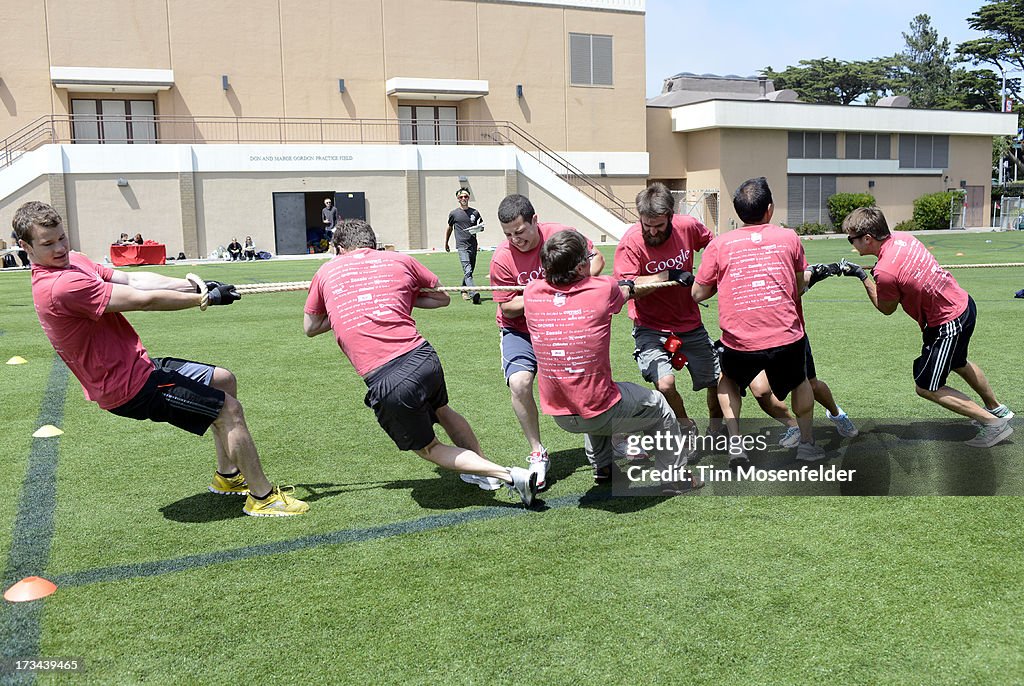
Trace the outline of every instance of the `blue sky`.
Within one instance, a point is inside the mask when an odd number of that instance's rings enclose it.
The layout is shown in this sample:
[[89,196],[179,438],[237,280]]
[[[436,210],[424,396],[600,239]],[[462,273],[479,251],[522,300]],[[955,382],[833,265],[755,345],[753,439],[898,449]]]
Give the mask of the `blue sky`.
[[646,0],[646,38],[647,96],[660,94],[663,79],[680,72],[751,75],[768,65],[778,71],[801,60],[828,57],[850,61],[868,59],[898,53],[905,45],[902,33],[909,31],[910,21],[919,13],[929,14],[940,37],[949,38],[953,51],[956,44],[983,35],[969,29],[966,20],[984,0],[931,0],[919,3],[907,3],[900,0],[720,0]]

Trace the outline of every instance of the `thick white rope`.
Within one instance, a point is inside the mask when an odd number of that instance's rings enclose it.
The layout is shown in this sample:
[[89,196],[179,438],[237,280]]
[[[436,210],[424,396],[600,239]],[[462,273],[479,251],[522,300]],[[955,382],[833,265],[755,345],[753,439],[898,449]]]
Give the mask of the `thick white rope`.
[[[245,284],[236,286],[237,291],[241,294],[268,293],[308,290],[311,282],[290,282],[259,284]],[[507,291],[522,292],[526,286],[441,286],[434,288],[428,288],[420,289],[424,292],[438,292],[461,293]],[[647,284],[636,284],[635,290],[640,291],[679,285],[674,281]]]
[[[244,284],[235,286],[239,293],[244,294],[271,293],[295,291],[308,291],[311,282],[307,281],[258,284]],[[497,291],[522,291],[526,286],[484,286],[444,286],[432,289],[422,289],[425,291],[457,293],[490,292]],[[1016,262],[1014,263],[975,264],[962,264],[940,265],[944,269],[993,268],[1017,268],[1024,267],[1024,263]],[[677,285],[676,282],[671,281],[642,285],[636,285],[635,290],[639,291]]]

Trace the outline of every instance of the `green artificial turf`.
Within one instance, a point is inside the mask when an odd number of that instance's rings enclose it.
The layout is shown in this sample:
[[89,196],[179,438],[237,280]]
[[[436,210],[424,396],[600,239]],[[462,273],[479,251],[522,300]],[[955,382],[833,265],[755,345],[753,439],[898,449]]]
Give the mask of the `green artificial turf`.
[[[244,518],[239,498],[215,496],[204,490],[213,468],[213,442],[161,425],[119,419],[86,402],[73,377],[64,396],[52,537],[45,569],[33,570],[62,584],[58,592],[40,603],[38,656],[85,658],[85,674],[40,677],[40,683],[236,683],[244,679],[355,683],[1010,683],[1024,673],[1021,626],[1024,500],[1014,497],[819,498],[807,497],[732,497],[729,485],[710,485],[702,495],[673,498],[609,498],[606,489],[593,488],[580,437],[566,434],[542,417],[542,436],[553,457],[547,510],[524,512],[505,493],[487,494],[392,446],[362,402],[364,387],[329,334],[310,340],[301,333],[304,292],[248,295],[230,308],[128,315],[151,353],[209,361],[232,370],[267,474],[312,503],[306,516],[277,520]],[[818,371],[850,416],[875,428],[857,444],[892,451],[890,483],[911,493],[944,492],[944,473],[931,468],[929,441],[899,442],[898,423],[950,420],[950,415],[915,395],[909,366],[921,347],[918,326],[901,311],[885,318],[871,307],[856,279],[833,278],[816,286],[803,302]],[[456,298],[448,309],[416,311],[421,330],[442,356],[452,405],[470,420],[488,457],[502,464],[522,464],[527,453],[501,374],[493,303],[475,306]],[[0,367],[5,449],[0,481],[10,497],[0,500],[0,550],[11,551],[15,517],[23,494],[41,485],[23,484],[54,356],[32,311],[27,273],[0,275],[0,358],[22,355],[30,364]],[[979,322],[970,350],[1004,403],[1024,411],[1019,368],[1023,301],[1011,297],[1024,283],[1024,268],[955,270],[954,275],[978,302]],[[1024,262],[1023,235],[1009,233],[923,236],[943,263]],[[244,283],[309,280],[320,261],[269,262],[161,267],[153,270]],[[980,492],[1024,494],[1021,440],[1016,436],[986,456],[956,455],[965,474],[982,473]],[[612,358],[615,378],[639,383],[626,316],[614,320]],[[805,242],[809,262],[858,259],[842,237]],[[417,256],[447,284],[458,284],[462,273],[455,253]],[[3,604],[4,645],[21,646],[15,606]],[[698,417],[706,414],[704,398],[680,384],[688,408]],[[718,334],[714,299],[703,318],[713,336]],[[824,423],[818,434],[839,453],[844,449]],[[477,266],[478,283],[486,283],[488,252]],[[743,416],[760,415],[749,400]]]

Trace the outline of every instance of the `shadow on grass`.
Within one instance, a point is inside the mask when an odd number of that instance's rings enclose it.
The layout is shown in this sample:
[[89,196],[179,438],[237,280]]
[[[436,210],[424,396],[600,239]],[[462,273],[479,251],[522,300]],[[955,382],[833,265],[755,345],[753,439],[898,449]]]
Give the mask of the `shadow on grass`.
[[186,497],[159,508],[165,519],[182,523],[207,523],[228,520],[246,516],[242,509],[245,503],[245,497],[221,495],[207,492]]
[[[245,516],[242,510],[246,499],[242,496],[217,494],[206,492],[184,498],[164,506],[159,510],[167,520],[183,523],[207,523],[227,520]],[[339,495],[350,492],[377,489],[383,486],[387,487],[389,482],[380,481],[348,484],[322,483],[312,483],[296,484],[296,497],[310,503],[325,498]]]
[[459,478],[458,473],[439,469],[437,478],[425,479],[412,479],[388,482],[381,486],[386,489],[409,490],[414,501],[425,509],[438,510],[451,510],[482,506],[521,506],[517,497],[514,501],[505,496],[508,490],[504,488],[494,491],[485,491],[474,485],[463,482]]

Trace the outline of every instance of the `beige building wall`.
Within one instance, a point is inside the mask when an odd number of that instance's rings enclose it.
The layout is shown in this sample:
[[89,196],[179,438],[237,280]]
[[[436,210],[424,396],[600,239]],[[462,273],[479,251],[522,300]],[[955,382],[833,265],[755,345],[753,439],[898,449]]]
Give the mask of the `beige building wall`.
[[[196,117],[282,117],[396,119],[399,104],[456,105],[461,120],[512,121],[555,151],[645,151],[644,100],[644,17],[642,13],[465,0],[315,0],[300,3],[275,0],[251,0],[243,6],[224,0],[137,0],[125,5],[52,0],[44,4],[31,0],[10,0],[0,5],[0,26],[20,40],[0,42],[0,139],[43,114],[68,114],[72,97],[98,97],[104,90],[76,95],[49,85],[50,66],[71,66],[174,70],[174,87],[159,93],[109,96],[155,100],[157,114]],[[613,87],[569,86],[568,32],[613,35]],[[394,77],[488,80],[490,92],[485,97],[453,101],[386,96],[385,81]],[[516,84],[524,85],[524,98],[516,98]],[[228,76],[229,90],[222,89],[221,75]],[[175,130],[165,125],[160,134],[171,136]],[[345,92],[340,94],[338,80],[345,79]]]
[[646,111],[646,132],[649,154],[649,174],[651,179],[682,179],[687,177],[687,135],[672,132],[671,109],[650,107]]
[[[942,182],[942,177],[930,176],[885,176],[871,177],[860,176],[856,177],[837,177],[837,193],[869,193],[874,196],[877,205],[884,213],[891,229],[899,222],[911,219],[913,215],[913,201],[923,195],[946,190]],[[867,178],[875,179],[875,188],[867,189]]]
[[[732,205],[732,194],[747,179],[763,176],[768,180],[775,206],[773,220],[776,224],[784,222],[787,215],[787,190],[788,186],[787,161],[788,133],[784,131],[740,129],[727,129],[722,131],[721,140],[722,179],[720,188],[721,198],[721,219],[720,227],[724,231],[742,224]],[[695,188],[691,182],[687,188]]]
[[303,174],[265,173],[239,174],[195,173],[195,188],[200,253],[204,256],[220,245],[226,246],[232,236],[252,235],[258,249],[276,253],[274,226],[273,194],[284,192],[366,192],[366,220],[373,226],[379,241],[407,248],[409,244],[407,227],[406,182],[405,172],[381,172],[369,174],[334,174],[318,172]]
[[177,173],[129,175],[129,186],[117,186],[117,174],[94,174],[64,175],[64,182],[68,211],[67,231],[72,247],[99,261],[109,253],[109,246],[123,231],[131,236],[141,232],[143,238],[166,244],[168,254],[175,257],[183,248]]
[[0,133],[0,139],[7,137],[39,117],[51,114],[54,110],[55,93],[49,84],[48,72],[50,64],[45,29],[45,5],[37,0],[4,0],[0,5],[0,22],[5,38],[0,41]]
[[[17,209],[26,202],[32,201],[51,202],[48,179],[44,176],[36,179],[13,195],[9,196],[4,204],[0,204],[0,236],[10,247],[11,241],[10,234],[12,230],[12,222]],[[66,223],[67,218],[63,217]]]
[[595,242],[616,242],[615,238],[601,231],[582,215],[568,207],[557,197],[523,175],[519,173],[517,192],[528,197],[533,205],[540,222],[548,222],[564,224],[573,227]]
[[[457,189],[464,186],[470,190],[470,206],[479,211],[486,226],[485,230],[477,235],[479,245],[483,247],[497,245],[504,237],[497,219],[497,207],[506,194],[506,183],[504,171],[491,172],[475,172],[469,175],[467,183],[461,185],[456,174],[437,172],[420,172],[423,210],[422,215],[427,226],[427,239],[425,248],[443,251],[449,213],[458,206],[455,194]],[[449,241],[450,248],[455,252],[456,244],[454,234]]]

